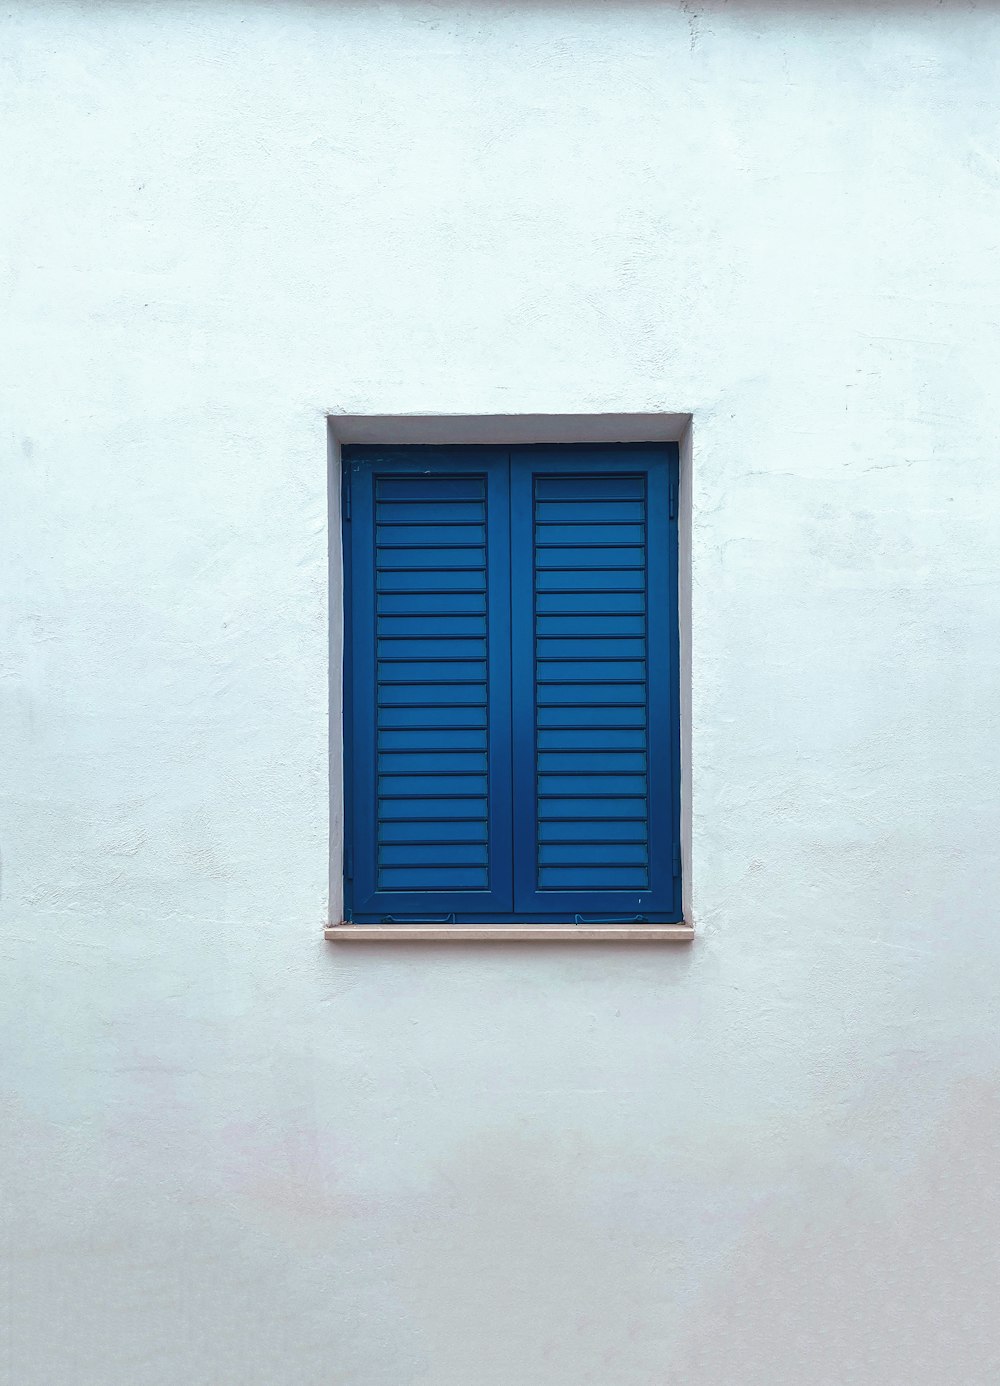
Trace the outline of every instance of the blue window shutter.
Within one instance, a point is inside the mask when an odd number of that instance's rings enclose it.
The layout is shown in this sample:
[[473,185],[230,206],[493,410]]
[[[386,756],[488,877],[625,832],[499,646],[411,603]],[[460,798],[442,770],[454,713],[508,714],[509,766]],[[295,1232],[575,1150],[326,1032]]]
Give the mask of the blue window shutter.
[[680,918],[676,536],[677,451],[675,444],[544,448],[345,448],[345,905],[348,918],[472,922],[644,919],[660,923]]
[[347,882],[348,916],[359,920],[457,918],[508,914],[512,911],[511,844],[509,564],[509,464],[504,450],[432,448],[389,449],[345,449],[351,519],[346,524],[350,661],[345,686],[349,841],[353,875]]
[[513,767],[515,818],[515,908],[521,916],[668,920],[680,917],[679,880],[675,870],[675,845],[678,841],[678,763],[675,445],[517,449],[511,454]]

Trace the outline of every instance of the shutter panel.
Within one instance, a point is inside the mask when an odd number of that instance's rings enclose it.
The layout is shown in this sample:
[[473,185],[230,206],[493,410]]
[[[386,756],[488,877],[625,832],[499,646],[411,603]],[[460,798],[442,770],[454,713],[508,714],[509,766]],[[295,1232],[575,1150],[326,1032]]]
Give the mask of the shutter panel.
[[677,834],[676,583],[676,530],[670,497],[677,478],[674,446],[624,447],[515,450],[511,463],[514,795],[515,810],[515,909],[526,916],[680,919],[679,882],[673,872]]
[[676,445],[621,445],[572,448],[345,448],[346,724],[347,916],[363,923],[387,919],[468,922],[643,919],[662,923],[680,919],[675,486]]
[[387,918],[466,918],[512,910],[510,822],[509,489],[507,453],[492,450],[410,449],[398,452],[360,448],[348,450],[351,519],[348,525],[351,674],[348,689],[350,828],[354,876],[348,883],[350,916],[363,922]]

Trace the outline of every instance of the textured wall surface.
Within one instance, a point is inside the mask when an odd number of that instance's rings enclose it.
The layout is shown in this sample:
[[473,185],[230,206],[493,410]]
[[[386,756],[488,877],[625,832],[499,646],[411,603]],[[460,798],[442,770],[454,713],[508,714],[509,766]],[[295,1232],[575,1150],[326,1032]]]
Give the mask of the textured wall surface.
[[[1000,9],[991,4],[580,3],[31,2],[2,7],[3,197],[0,550],[0,961],[0,1185],[7,1270],[0,1370],[14,1386],[700,1386],[993,1386],[1000,1379],[998,901],[1000,197]],[[338,950],[323,943],[328,854],[326,413],[692,412],[692,886],[699,941],[691,948]]]

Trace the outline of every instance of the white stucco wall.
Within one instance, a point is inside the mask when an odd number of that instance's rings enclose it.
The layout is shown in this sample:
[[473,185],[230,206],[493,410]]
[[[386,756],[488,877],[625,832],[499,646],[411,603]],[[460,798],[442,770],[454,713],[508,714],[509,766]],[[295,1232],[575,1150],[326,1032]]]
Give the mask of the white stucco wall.
[[[1000,13],[994,5],[562,3],[46,3],[3,7],[3,483],[0,492],[0,954],[2,958],[0,1195],[6,1232],[0,1370],[14,1386],[803,1386],[994,1386],[1000,1378],[998,880],[1000,201]],[[691,880],[699,940],[691,948],[341,948],[323,944],[328,864],[327,414],[692,413]]]

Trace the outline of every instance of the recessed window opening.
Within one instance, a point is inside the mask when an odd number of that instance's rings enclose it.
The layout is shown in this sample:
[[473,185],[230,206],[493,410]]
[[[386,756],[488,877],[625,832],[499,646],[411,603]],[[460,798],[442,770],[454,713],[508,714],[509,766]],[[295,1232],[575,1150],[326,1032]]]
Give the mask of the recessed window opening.
[[658,443],[518,446],[345,446],[342,457],[345,570],[345,754],[346,788],[345,917],[356,923],[666,923],[680,920],[677,543],[677,445]]

